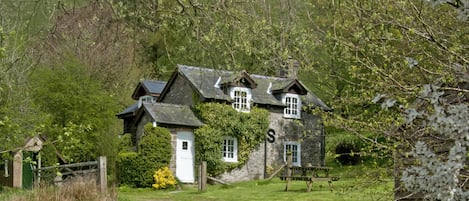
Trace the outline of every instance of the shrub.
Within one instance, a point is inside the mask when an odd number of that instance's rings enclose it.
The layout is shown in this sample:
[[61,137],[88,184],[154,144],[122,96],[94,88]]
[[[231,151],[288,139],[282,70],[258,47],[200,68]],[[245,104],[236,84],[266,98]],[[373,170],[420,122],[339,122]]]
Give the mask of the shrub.
[[138,172],[138,167],[136,167],[136,164],[138,164],[138,153],[136,152],[122,152],[118,154],[117,163],[117,177],[121,185],[126,185],[132,187],[136,187],[136,185],[140,179],[139,180],[140,174],[139,170]]
[[157,170],[153,176],[154,180],[155,180],[155,184],[152,185],[153,188],[159,189],[174,188],[177,183],[177,182],[172,172],[168,167],[164,167]]
[[153,175],[156,170],[168,166],[171,158],[171,134],[167,129],[159,127],[153,127],[150,123],[144,126],[144,134],[139,143],[137,152],[123,152],[119,154],[117,163],[118,169],[118,179],[121,185],[127,185],[133,187],[150,187],[153,183]]
[[120,152],[124,152],[133,151],[134,149],[132,141],[132,135],[130,134],[125,134],[120,137],[118,145],[118,151]]
[[336,158],[340,164],[345,165],[354,165],[358,163],[360,159],[360,147],[357,145],[353,143],[349,142],[341,142],[335,147]]
[[137,164],[141,170],[142,168],[141,176],[142,178],[137,185],[137,187],[148,187],[152,186],[153,182],[153,175],[155,171],[163,167],[168,166],[171,158],[171,134],[167,129],[159,127],[154,127],[150,124],[146,124],[144,128],[144,134],[141,139],[139,143],[139,150],[138,148],[139,159]]

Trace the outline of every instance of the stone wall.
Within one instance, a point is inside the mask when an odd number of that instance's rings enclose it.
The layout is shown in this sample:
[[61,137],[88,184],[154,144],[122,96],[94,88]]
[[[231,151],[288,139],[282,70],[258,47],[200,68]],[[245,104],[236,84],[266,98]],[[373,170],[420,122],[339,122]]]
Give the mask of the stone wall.
[[308,164],[315,165],[325,165],[325,140],[322,123],[319,116],[303,113],[302,115],[302,119],[287,119],[283,118],[283,110],[279,109],[275,110],[271,110],[270,121],[270,128],[275,131],[275,142],[267,144],[267,169],[275,169],[285,163],[284,156],[284,144],[289,141],[299,142],[301,145],[301,165],[304,166]]
[[284,144],[288,141],[295,141],[301,143],[301,165],[306,166],[307,164],[325,166],[325,141],[322,123],[319,116],[308,114],[302,114],[302,119],[298,120],[294,119],[285,119],[283,116],[283,108],[271,108],[269,117],[270,123],[269,128],[273,130],[275,133],[273,142],[262,142],[255,151],[251,153],[245,166],[230,171],[216,177],[224,181],[234,182],[265,178],[269,176],[274,171],[281,167],[285,163],[284,156]]
[[248,160],[244,166],[240,168],[237,168],[229,172],[225,172],[225,173],[218,176],[217,178],[223,181],[232,182],[244,181],[251,180],[255,180],[264,178],[264,145],[265,144],[261,143],[256,150],[255,150],[249,155],[249,159]]

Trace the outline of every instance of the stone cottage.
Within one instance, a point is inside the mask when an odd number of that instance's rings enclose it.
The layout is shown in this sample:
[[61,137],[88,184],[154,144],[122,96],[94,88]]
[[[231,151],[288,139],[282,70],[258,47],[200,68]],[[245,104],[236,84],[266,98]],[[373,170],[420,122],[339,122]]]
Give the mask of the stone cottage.
[[[193,131],[204,124],[191,110],[199,102],[215,102],[231,104],[232,108],[240,112],[249,112],[253,106],[269,110],[269,129],[265,131],[266,135],[265,142],[259,144],[257,148],[250,154],[249,159],[244,166],[216,176],[220,179],[230,182],[265,178],[272,171],[284,164],[286,159],[286,152],[291,151],[293,158],[293,165],[299,166],[312,165],[325,165],[325,138],[323,125],[320,117],[311,113],[313,107],[328,111],[332,110],[314,94],[300,81],[295,76],[291,77],[286,76],[276,77],[250,74],[245,71],[237,72],[228,71],[182,65],[178,65],[168,82],[154,81],[143,81],[138,84],[132,96],[138,102],[116,115],[124,121],[124,133],[132,133],[134,144],[137,145],[143,132],[143,126],[148,123],[168,128],[172,134],[172,157],[170,167],[179,179],[184,182],[190,183],[194,182],[195,172],[195,155],[194,146],[195,140]],[[226,137],[221,145],[223,151],[220,155],[226,163],[237,162],[237,138]]]

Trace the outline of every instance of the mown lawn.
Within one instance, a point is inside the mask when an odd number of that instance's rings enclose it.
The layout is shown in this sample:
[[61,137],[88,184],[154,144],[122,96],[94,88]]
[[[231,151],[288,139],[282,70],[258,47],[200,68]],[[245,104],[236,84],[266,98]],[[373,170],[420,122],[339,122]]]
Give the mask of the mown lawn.
[[254,181],[237,183],[230,186],[216,185],[209,185],[207,192],[201,193],[197,192],[197,186],[184,186],[183,190],[179,191],[144,189],[119,188],[118,201],[149,201],[172,200],[234,200],[292,200],[325,201],[363,201],[392,200],[392,191],[393,183],[391,179],[382,180],[368,179],[343,179],[333,182],[333,187],[329,188],[327,182],[318,182],[314,184],[311,192],[306,192],[306,185],[304,181],[293,181],[290,190],[292,191],[284,192],[285,182],[278,179],[274,179],[270,182],[264,181]]

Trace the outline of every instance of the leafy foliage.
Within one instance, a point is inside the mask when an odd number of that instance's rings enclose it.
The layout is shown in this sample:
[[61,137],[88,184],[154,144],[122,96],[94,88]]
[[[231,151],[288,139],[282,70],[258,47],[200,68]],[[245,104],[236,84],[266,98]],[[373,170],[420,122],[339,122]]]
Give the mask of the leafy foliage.
[[118,158],[116,162],[117,170],[117,175],[118,181],[120,185],[126,185],[132,187],[136,187],[144,178],[141,177],[144,175],[140,174],[145,170],[141,170],[139,166],[137,166],[139,163],[138,157],[138,153],[136,152],[121,152],[118,154]]
[[[225,171],[244,165],[249,158],[249,154],[264,140],[265,134],[269,126],[268,115],[269,114],[267,110],[255,107],[251,109],[250,113],[237,112],[230,105],[221,103],[201,103],[196,106],[196,110],[206,125],[194,131],[196,142],[195,146],[196,152],[196,161],[207,161],[207,172],[212,175],[217,175]],[[226,163],[222,161],[221,150],[224,136],[229,136],[237,138],[238,144],[238,163]]]
[[72,60],[59,67],[50,68],[44,67],[38,69],[31,75],[31,79],[35,84],[32,91],[35,102],[39,108],[47,114],[43,116],[42,125],[39,129],[51,142],[57,142],[56,147],[64,156],[70,162],[95,160],[98,155],[104,155],[111,156],[113,152],[111,148],[115,142],[115,136],[109,133],[110,126],[117,121],[114,120],[114,114],[116,110],[116,103],[110,98],[108,93],[102,89],[101,85],[96,81],[87,77],[83,70],[83,65],[78,62]]
[[132,138],[131,134],[125,134],[121,136],[120,137],[118,145],[118,151],[120,152],[124,152],[131,151],[135,148],[133,148]]
[[127,185],[135,187],[150,187],[153,183],[153,176],[156,170],[168,166],[171,159],[171,134],[166,128],[158,127],[153,127],[151,123],[144,126],[144,134],[139,143],[137,152],[121,152],[119,155],[117,164],[118,168],[118,179],[121,185]]

